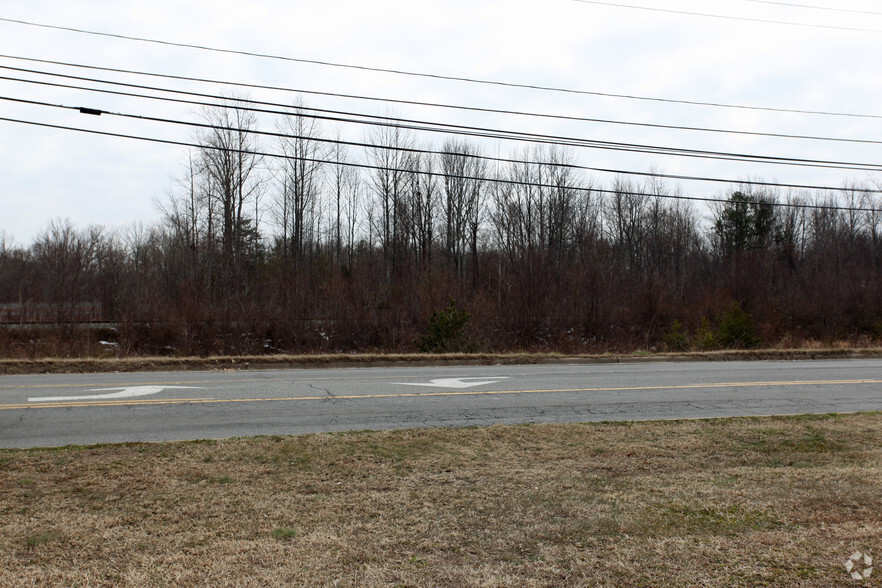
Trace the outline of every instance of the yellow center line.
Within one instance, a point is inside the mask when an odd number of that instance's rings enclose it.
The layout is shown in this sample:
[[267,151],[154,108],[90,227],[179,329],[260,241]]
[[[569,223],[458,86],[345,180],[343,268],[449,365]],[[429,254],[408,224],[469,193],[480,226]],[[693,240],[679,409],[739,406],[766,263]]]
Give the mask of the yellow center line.
[[47,408],[138,406],[184,404],[212,404],[309,401],[322,400],[350,400],[433,397],[515,395],[522,394],[577,393],[606,392],[627,392],[673,390],[772,387],[790,387],[882,384],[882,380],[857,379],[851,380],[777,381],[691,384],[660,386],[580,388],[558,389],[509,390],[477,390],[368,394],[243,398],[219,399],[205,398],[151,399],[78,401],[44,402],[37,404],[28,403],[0,405],[0,410],[13,410]]

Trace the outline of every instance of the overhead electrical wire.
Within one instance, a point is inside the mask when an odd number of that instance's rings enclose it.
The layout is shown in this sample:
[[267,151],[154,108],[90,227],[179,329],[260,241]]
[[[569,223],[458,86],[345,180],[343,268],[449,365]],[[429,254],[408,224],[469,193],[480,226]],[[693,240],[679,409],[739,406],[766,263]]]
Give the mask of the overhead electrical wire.
[[882,16],[882,12],[830,7],[824,6],[809,5],[797,3],[779,1],[765,0],[746,0],[744,1],[762,4],[783,6],[800,8],[823,11],[857,14],[872,15]]
[[[305,106],[297,106],[298,115],[321,120],[376,126],[392,126],[403,129],[483,138],[535,143],[663,155],[745,162],[864,171],[882,171],[882,164],[861,163],[725,152],[607,141],[531,133],[435,122],[321,109]],[[262,103],[285,109],[276,111],[255,108],[248,104],[261,103],[248,99],[211,95],[114,82],[108,83],[145,89],[206,97],[216,100],[236,102],[243,110],[282,115],[292,115],[294,106],[273,103]],[[171,100],[176,102],[215,107],[224,105],[178,100]],[[362,119],[341,118],[341,116],[356,116]],[[319,112],[324,114],[307,114],[311,112]],[[46,82],[32,82],[40,84],[49,84]],[[331,113],[340,116],[326,116]]]
[[[368,149],[378,149],[428,155],[444,156],[449,155],[507,164],[530,165],[539,165],[622,175],[630,175],[666,179],[680,180],[794,189],[808,190],[849,192],[853,188],[773,182],[754,180],[739,180],[654,172],[644,172],[589,166],[560,162],[534,161],[495,157],[477,154],[424,149],[402,146],[390,146],[328,138],[258,130],[189,121],[116,112],[98,109],[49,103],[0,95],[0,100],[84,112],[95,115],[104,115],[184,126],[200,129],[250,134],[271,137],[278,139],[303,140],[321,143]],[[864,189],[869,193],[882,193],[882,190]]]
[[620,8],[624,8],[662,13],[713,18],[734,21],[741,21],[765,24],[770,24],[843,31],[871,33],[882,33],[882,29],[875,29],[856,27],[849,27],[825,24],[805,23],[778,20],[715,14],[644,6],[596,0],[571,0],[580,3]]
[[[723,204],[730,204],[732,200],[716,198],[651,193],[628,190],[613,190],[582,186],[564,186],[515,180],[505,178],[453,175],[434,171],[397,168],[392,168],[364,163],[290,156],[283,154],[242,149],[231,149],[189,142],[118,133],[2,117],[0,122],[5,122],[112,137],[138,140],[142,141],[201,149],[220,150],[260,157],[268,157],[381,171],[404,173],[417,173],[427,176],[477,181],[500,184],[553,189],[563,189],[579,192],[603,194],[623,194],[641,197]],[[799,202],[780,202],[774,200],[760,203],[760,205],[785,208],[804,208],[820,210],[879,213],[878,208],[838,206],[818,204],[807,204]]]
[[[409,71],[308,59],[213,47],[95,31],[0,17],[0,21],[20,25],[71,32],[88,35],[213,52],[289,62],[415,77],[514,88],[580,95],[585,95],[678,104],[723,108],[795,113],[827,116],[864,117],[868,116],[860,114],[764,107],[640,96],[527,84]],[[882,115],[871,115],[875,118],[882,118]],[[589,0],[573,0],[586,2]]]
[[[580,143],[576,146],[587,146],[601,148],[600,145],[608,146],[612,148],[620,148],[623,150],[634,150],[640,152],[653,152],[666,155],[686,155],[693,156],[697,154],[721,156],[723,158],[739,157],[750,161],[768,163],[781,163],[782,161],[803,163],[813,165],[843,167],[843,162],[832,162],[820,160],[797,160],[794,158],[780,158],[765,156],[755,156],[747,154],[734,154],[714,152],[701,152],[697,150],[690,150],[655,146],[624,144],[618,144],[606,142],[590,142],[586,145],[583,141],[565,137],[552,137],[542,137],[544,140],[548,138],[561,141],[576,141]],[[251,56],[278,59],[283,59],[293,61],[303,61],[325,65],[344,66],[341,64],[332,64],[324,62],[314,62],[310,60],[302,60],[269,55],[206,47],[194,45],[182,44],[143,38],[133,37],[108,33],[101,33],[66,27],[60,27],[10,19],[0,18],[0,21],[14,22],[20,24],[64,30],[80,33],[121,38],[129,40],[173,45],[205,50],[226,52],[227,53],[238,53]],[[514,140],[526,140],[524,136],[535,136],[528,134],[507,132],[509,136],[505,137],[496,136],[492,138],[508,138]],[[872,164],[854,164],[850,169],[858,169],[866,171],[874,171],[879,168]],[[363,68],[360,66],[351,66],[357,69],[369,69],[379,71],[385,71],[389,73],[398,73],[410,75],[414,72],[405,72],[389,70],[382,70],[374,68]],[[490,129],[479,128],[471,127],[472,128],[465,127],[470,130],[476,130],[481,133],[485,133],[490,132],[499,133],[506,132]],[[866,116],[864,115],[855,115],[852,113],[824,113],[815,111],[811,114],[828,114],[844,116]],[[406,121],[406,119],[396,119],[396,122],[407,122],[413,124],[431,124],[435,125],[438,123],[428,123],[425,121]],[[473,80],[465,78],[454,78],[460,81],[476,82],[481,83],[497,83],[484,80]],[[140,86],[143,89],[150,89],[155,91],[172,92],[180,92],[162,88],[152,88]],[[602,121],[596,120],[592,122],[610,122],[624,124],[634,124],[623,121]],[[336,119],[331,119],[343,122],[360,122],[365,125],[364,121],[356,121]],[[45,72],[30,72],[45,75],[62,75]],[[94,81],[100,83],[115,83],[104,80],[96,80],[92,79],[89,81]],[[319,113],[322,109],[313,109],[306,107],[300,109],[311,110]],[[464,128],[460,125],[439,125],[447,127]],[[355,113],[344,113],[353,116],[369,116]],[[432,74],[414,74],[418,75],[432,77],[438,77]],[[854,142],[862,142],[861,140],[845,139],[845,141]],[[96,90],[88,88],[74,88],[89,91],[96,91]],[[565,89],[544,88],[537,89],[547,89],[569,91]],[[702,105],[717,106],[726,106],[708,103]],[[433,129],[417,128],[413,130],[435,130]],[[802,137],[792,136],[789,138],[810,138],[808,137]],[[390,118],[388,117],[371,117],[377,119]],[[824,140],[823,138],[811,137],[812,139]],[[688,129],[684,128],[684,130],[705,130],[703,129]],[[704,179],[704,181],[717,181],[710,179]],[[741,108],[741,106],[733,105],[729,106]],[[725,130],[716,130],[719,132],[728,132]],[[11,56],[4,56],[15,59],[17,57]],[[830,140],[839,140],[834,138],[826,138]],[[192,81],[198,81],[193,78],[188,78]],[[808,113],[808,111],[800,111],[798,112]],[[690,177],[688,179],[697,179],[698,178]],[[340,115],[340,110],[335,112]],[[28,80],[19,80],[31,82]],[[687,179],[683,177],[678,179]]]
[[[882,167],[874,164],[846,164],[842,162],[761,156],[633,144],[596,141],[471,127],[377,116],[309,108],[295,106],[296,111],[327,112],[374,119],[373,122],[362,120],[349,120],[317,115],[305,115],[313,118],[363,124],[371,124],[423,131],[454,133],[461,135],[582,147],[609,149],[676,156],[703,157],[760,163],[769,163],[875,171],[879,171]],[[372,67],[296,58],[173,42],[36,23],[0,17],[0,21],[24,25],[127,40],[268,59],[383,73],[479,84],[574,94],[700,106],[830,116],[880,119],[882,115],[775,108],[638,96],[477,79]],[[720,129],[709,129],[594,119],[476,108],[398,100],[389,102],[527,116],[536,116],[611,124],[622,124],[683,130],[776,136],[784,138],[877,143],[870,141],[792,135],[788,136],[769,133],[753,133]],[[203,144],[154,138],[8,118],[0,118],[0,121],[64,130],[203,149],[214,148]],[[632,172],[568,165],[577,169],[699,181],[720,181],[728,183],[825,190],[831,191],[844,189],[818,186],[806,186],[760,182],[736,182],[715,178],[704,178],[692,176],[677,176],[647,172]],[[80,112],[91,114],[105,114],[199,127],[219,128],[215,126],[175,120],[124,114],[79,107]],[[294,158],[299,160],[325,164],[349,166],[363,169],[410,172],[415,170],[396,170],[370,164],[305,158]],[[879,212],[874,208],[829,206],[782,202],[773,202],[769,205],[788,207],[796,206],[830,210]],[[719,203],[730,202],[722,199],[676,195],[627,192],[634,195],[680,200]],[[509,184],[528,185],[546,188],[560,188],[560,186],[538,184],[497,178],[483,178],[463,176],[453,176],[463,179]],[[181,76],[168,76],[107,68],[94,68],[131,74],[144,75],[199,82],[209,81]],[[587,0],[574,0],[590,4],[599,4],[668,12],[679,12],[606,2],[594,2]],[[383,99],[309,91],[297,92],[378,101]],[[598,193],[616,193],[616,191],[599,189],[591,187],[567,186],[568,189]],[[818,25],[801,25],[797,23],[778,22],[777,24],[787,24],[869,32],[882,32],[868,29],[855,29]],[[255,156],[291,159],[288,155],[242,150]],[[94,67],[0,55],[10,59],[23,59],[73,67],[93,68]],[[421,174],[438,177],[452,177],[448,174],[421,170]],[[152,91],[182,93],[186,92],[163,88],[141,87]],[[184,103],[191,102],[166,98],[134,95],[138,97],[168,100]],[[105,90],[72,87],[74,89],[124,94]],[[492,161],[518,163],[518,161],[483,157]],[[62,75],[46,72],[31,72],[40,75]],[[279,104],[288,111],[284,114],[291,114],[291,106]],[[684,13],[702,16],[727,17],[697,13]],[[103,80],[91,80],[100,83],[116,83]],[[256,103],[250,100],[241,100],[242,103]],[[47,103],[43,105],[71,108]],[[422,128],[412,125],[432,125]],[[540,162],[520,162],[540,165]],[[248,88],[248,84],[234,84]],[[266,89],[282,89],[263,86]],[[758,19],[738,19],[755,21]],[[367,144],[355,144],[362,147]]]
[[[882,144],[882,141],[876,140],[764,132],[639,122],[561,115],[428,102],[347,94],[209,79],[86,65],[0,54],[0,58],[28,61],[59,66],[183,81],[244,88],[323,96],[357,100],[497,114],[569,121],[663,129],[804,140],[873,144]],[[145,87],[107,80],[31,69],[0,65],[0,69],[97,83],[135,87]],[[857,117],[882,119],[882,115],[851,115]],[[155,88],[158,92],[181,93],[176,90],[164,88]]]

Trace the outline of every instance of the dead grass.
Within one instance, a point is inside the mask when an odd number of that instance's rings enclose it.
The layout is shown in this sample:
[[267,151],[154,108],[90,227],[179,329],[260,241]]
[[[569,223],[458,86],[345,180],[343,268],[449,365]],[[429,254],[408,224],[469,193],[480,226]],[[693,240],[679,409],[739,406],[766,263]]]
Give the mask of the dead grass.
[[843,563],[856,550],[882,557],[882,414],[642,423],[550,425],[309,435],[220,441],[0,451],[0,586],[271,586],[306,585],[373,586],[825,586],[850,584]]
[[625,354],[496,353],[408,354],[340,354],[183,357],[76,358],[0,359],[0,374],[128,372],[194,370],[236,370],[261,369],[359,367],[442,365],[509,365],[571,363],[606,363],[652,361],[804,360],[814,359],[865,358],[882,358],[882,347],[856,347],[841,343],[823,347],[812,344],[796,349],[773,348],[752,350],[734,350],[676,353],[665,353],[641,351]]

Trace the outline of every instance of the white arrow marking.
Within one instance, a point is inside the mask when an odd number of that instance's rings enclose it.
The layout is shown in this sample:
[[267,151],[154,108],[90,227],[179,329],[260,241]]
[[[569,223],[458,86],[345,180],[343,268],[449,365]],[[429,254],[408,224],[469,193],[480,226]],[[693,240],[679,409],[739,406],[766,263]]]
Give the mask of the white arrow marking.
[[80,396],[60,397],[48,397],[28,398],[28,402],[76,401],[81,400],[95,400],[118,399],[151,395],[156,394],[166,389],[196,389],[196,387],[176,386],[138,386],[134,387],[130,387],[112,388],[89,390],[91,392],[118,390],[120,391],[104,394]]
[[[402,385],[415,386],[460,389],[496,383],[504,379],[509,379],[506,377],[500,377],[490,380],[491,379],[467,377],[469,378],[458,378],[436,379],[432,380],[428,383],[398,383]],[[465,380],[479,380],[469,382]]]

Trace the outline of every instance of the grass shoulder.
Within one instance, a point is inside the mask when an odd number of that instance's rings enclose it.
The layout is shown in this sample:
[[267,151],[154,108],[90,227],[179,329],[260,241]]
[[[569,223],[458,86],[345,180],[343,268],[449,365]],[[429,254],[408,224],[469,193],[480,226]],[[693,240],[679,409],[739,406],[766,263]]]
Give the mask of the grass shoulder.
[[882,413],[623,423],[598,423],[357,432],[155,444],[143,443],[0,451],[0,585],[200,585],[210,578],[227,585],[324,585],[331,577],[340,585],[751,585],[830,586],[849,581],[843,564],[854,551],[878,554],[882,501]]

